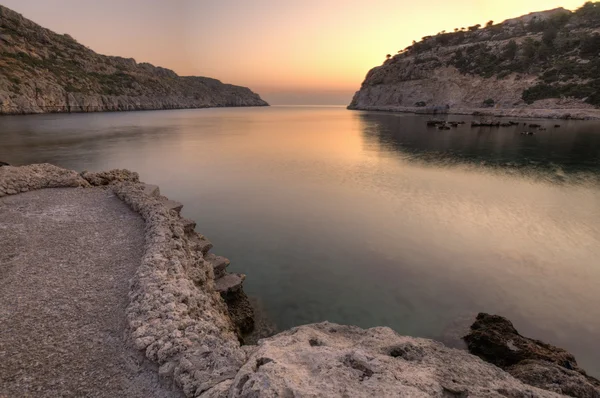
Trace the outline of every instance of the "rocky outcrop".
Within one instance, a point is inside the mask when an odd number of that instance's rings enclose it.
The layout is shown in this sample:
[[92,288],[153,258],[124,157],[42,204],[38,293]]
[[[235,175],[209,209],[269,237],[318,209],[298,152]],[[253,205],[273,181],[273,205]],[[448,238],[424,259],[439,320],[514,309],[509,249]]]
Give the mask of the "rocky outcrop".
[[226,84],[214,79],[203,77],[180,77],[173,71],[146,63],[138,63],[132,59],[99,55],[67,35],[60,35],[38,25],[6,7],[0,6],[0,114],[14,114],[56,112],[82,112],[196,108],[234,106],[264,106],[269,105],[248,88]]
[[575,12],[559,9],[531,14],[480,29],[480,25],[426,37],[387,59],[383,64],[370,70],[348,108],[353,109],[428,113],[481,114],[485,115],[560,118],[600,118],[600,52],[600,30],[596,29],[600,21],[600,3],[596,2],[585,6]]
[[499,316],[480,313],[473,324],[469,333],[464,338],[470,352],[499,367],[526,383],[537,387],[575,397],[588,398],[600,398],[600,381],[587,375],[585,371],[578,366],[574,356],[565,350],[540,341],[521,336],[509,320]]
[[[251,315],[245,306],[242,286],[243,276],[227,273],[228,260],[210,253],[212,244],[194,230],[195,223],[180,216],[182,204],[161,196],[157,186],[140,183],[137,173],[124,170],[96,173],[78,173],[46,164],[17,167],[0,167],[0,197],[34,189],[62,187],[109,189],[143,217],[146,225],[144,255],[132,281],[127,317],[131,342],[158,366],[160,376],[174,381],[188,397],[282,397],[291,396],[366,397],[376,396],[427,397],[558,397],[560,393],[584,397],[596,397],[596,381],[579,369],[573,357],[563,350],[520,336],[508,321],[498,317],[480,316],[466,342],[478,355],[506,369],[502,369],[462,350],[453,349],[431,340],[402,336],[386,327],[368,329],[324,323],[298,327],[259,341],[257,346],[240,346],[239,333]],[[241,301],[232,306],[229,299]]]
[[385,326],[366,330],[356,327],[339,325],[325,322],[291,329],[268,339],[262,340],[237,375],[229,388],[229,397],[291,397],[295,396],[318,397],[549,397],[559,397],[557,394],[526,385],[499,369],[466,352],[448,348],[441,344],[430,340],[401,336]]

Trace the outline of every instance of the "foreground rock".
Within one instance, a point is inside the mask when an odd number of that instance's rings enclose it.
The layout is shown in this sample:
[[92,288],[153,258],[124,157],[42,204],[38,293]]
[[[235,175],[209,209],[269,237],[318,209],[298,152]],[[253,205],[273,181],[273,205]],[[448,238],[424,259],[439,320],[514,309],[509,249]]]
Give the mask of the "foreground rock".
[[60,35],[40,26],[0,4],[0,114],[12,114],[58,112],[84,112],[195,108],[233,106],[268,106],[266,102],[248,88],[221,83],[217,80],[205,77],[181,77],[171,70],[144,63],[138,63],[133,59],[100,55],[81,44],[68,35]]
[[471,327],[470,333],[464,337],[470,352],[503,369],[525,383],[548,390],[576,397],[600,397],[600,381],[587,375],[585,371],[578,366],[574,356],[565,350],[540,341],[521,336],[514,327],[511,322],[500,316],[481,313]]
[[324,323],[298,327],[259,342],[258,347],[231,383],[229,397],[468,397],[556,397],[560,395],[526,385],[500,369],[485,362],[467,352],[448,348],[439,343],[430,340],[400,336],[389,328],[381,327],[366,330],[356,327]]

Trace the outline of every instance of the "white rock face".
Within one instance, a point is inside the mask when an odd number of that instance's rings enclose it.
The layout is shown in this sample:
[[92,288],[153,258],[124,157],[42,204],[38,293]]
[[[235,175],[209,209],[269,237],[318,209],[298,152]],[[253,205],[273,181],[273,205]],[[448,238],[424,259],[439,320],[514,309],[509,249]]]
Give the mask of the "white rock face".
[[229,392],[229,397],[489,397],[556,397],[560,395],[523,384],[502,370],[466,352],[448,348],[441,344],[430,340],[401,336],[385,326],[366,330],[356,327],[339,325],[325,322],[291,329],[268,339],[261,340],[258,347],[236,376]]

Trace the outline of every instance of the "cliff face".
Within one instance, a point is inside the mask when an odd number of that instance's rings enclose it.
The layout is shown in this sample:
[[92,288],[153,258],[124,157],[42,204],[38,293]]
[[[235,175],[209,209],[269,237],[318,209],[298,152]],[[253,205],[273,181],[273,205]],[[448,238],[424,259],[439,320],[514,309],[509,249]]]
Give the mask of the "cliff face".
[[486,108],[491,109],[574,109],[595,111],[600,104],[600,2],[589,2],[573,13],[562,8],[530,14],[494,25],[491,20],[483,29],[479,25],[458,29],[451,33],[441,32],[434,36],[428,36],[387,59],[384,64],[371,70],[350,104],[349,109],[417,110],[458,110]]
[[56,112],[82,112],[216,107],[231,106],[268,106],[266,102],[248,88],[226,84],[214,79],[203,77],[180,77],[173,71],[146,63],[138,63],[133,59],[100,55],[80,44],[68,35],[60,35],[40,26],[9,9],[0,5],[0,114],[10,114]]

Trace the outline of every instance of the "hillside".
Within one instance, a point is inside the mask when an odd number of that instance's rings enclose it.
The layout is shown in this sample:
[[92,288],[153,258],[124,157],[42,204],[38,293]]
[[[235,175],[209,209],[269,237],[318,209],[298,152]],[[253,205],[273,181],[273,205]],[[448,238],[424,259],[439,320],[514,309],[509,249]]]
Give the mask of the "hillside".
[[266,102],[248,88],[226,84],[214,79],[203,77],[180,77],[173,71],[146,63],[138,63],[133,59],[100,55],[81,44],[68,35],[60,35],[38,25],[6,7],[0,6],[0,114],[142,110],[234,106],[268,106]]
[[393,56],[389,55],[383,65],[370,70],[361,88],[355,95],[349,109],[404,110],[422,112],[444,111],[459,113],[519,114],[533,116],[564,117],[598,117],[600,102],[600,2],[589,2],[573,12],[561,8],[533,13],[496,24],[490,21],[483,28],[479,25],[455,29],[454,33],[441,32],[433,36],[427,36]]

